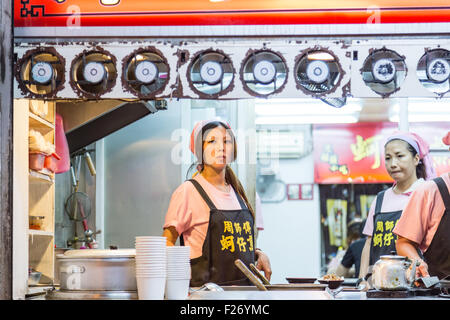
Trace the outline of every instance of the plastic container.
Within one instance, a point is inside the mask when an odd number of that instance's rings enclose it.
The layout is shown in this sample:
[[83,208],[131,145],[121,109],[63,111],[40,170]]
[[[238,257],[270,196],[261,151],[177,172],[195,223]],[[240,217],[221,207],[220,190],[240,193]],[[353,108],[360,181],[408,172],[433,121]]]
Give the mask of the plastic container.
[[41,276],[41,272],[34,271],[30,271],[29,273],[28,280],[28,285],[35,285],[39,284],[39,283]]
[[43,222],[45,218],[44,216],[29,216],[29,229],[39,230],[43,230],[42,229]]
[[44,167],[45,162],[46,154],[41,152],[30,152],[29,155],[29,168],[33,170],[39,171],[43,169]]
[[55,153],[51,154],[53,155],[47,155],[45,156],[44,167],[45,168],[54,173],[55,173],[58,167],[58,163],[57,163],[61,158]]

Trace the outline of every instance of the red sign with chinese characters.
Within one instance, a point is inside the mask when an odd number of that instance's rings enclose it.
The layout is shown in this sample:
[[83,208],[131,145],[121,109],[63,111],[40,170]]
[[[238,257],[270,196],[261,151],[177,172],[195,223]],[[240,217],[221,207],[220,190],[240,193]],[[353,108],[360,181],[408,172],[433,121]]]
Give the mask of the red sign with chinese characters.
[[[398,130],[397,123],[366,123],[326,125],[315,125],[313,130],[314,152],[315,182],[323,184],[346,183],[392,183],[393,179],[388,174],[385,168],[384,157],[384,143],[389,136]],[[418,134],[429,143],[432,150],[444,147],[439,141],[449,129],[449,123],[415,123],[410,125],[410,131]],[[450,161],[449,154],[445,152],[431,152],[432,158],[437,175],[450,171]]]
[[362,24],[373,23],[374,18],[379,23],[415,23],[450,22],[450,6],[448,0],[430,0],[426,2],[415,0],[406,1],[398,0],[358,0],[325,1],[271,0],[221,1],[199,0],[182,1],[178,0],[149,0],[145,1],[129,0],[14,0],[14,27],[66,27],[72,18],[80,18],[80,26],[169,26],[192,25],[261,25],[302,24]]

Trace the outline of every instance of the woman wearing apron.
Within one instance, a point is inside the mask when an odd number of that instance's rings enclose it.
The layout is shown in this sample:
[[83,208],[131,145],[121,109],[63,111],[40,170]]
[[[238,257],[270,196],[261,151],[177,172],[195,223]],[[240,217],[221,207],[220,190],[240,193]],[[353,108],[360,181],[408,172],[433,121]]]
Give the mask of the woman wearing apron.
[[362,254],[360,272],[359,277],[363,279],[369,270],[369,266],[372,266],[379,260],[380,256],[390,254],[396,251],[395,243],[397,238],[392,232],[406,205],[412,192],[427,179],[433,179],[435,175],[429,156],[429,147],[427,143],[417,135],[413,133],[399,133],[393,135],[388,138],[385,144],[385,166],[388,173],[394,180],[394,184],[391,188],[381,191],[373,202],[370,209],[363,232],[367,237]]
[[256,267],[265,273],[266,278],[270,279],[271,269],[268,257],[260,250],[255,247],[255,235],[254,231],[255,217],[253,209],[249,202],[241,184],[228,164],[236,158],[236,144],[234,134],[228,124],[214,120],[197,122],[191,135],[190,148],[198,160],[197,171],[193,178],[184,182],[173,193],[166,216],[163,235],[167,237],[167,245],[174,245],[180,235],[180,245],[191,246],[191,287],[198,287],[210,281],[219,285],[249,285],[250,283],[243,273],[235,266],[234,261],[238,258],[247,265],[257,262]]
[[[417,276],[436,276],[440,279],[447,277],[450,273],[450,172],[442,175],[436,178],[432,181],[428,181],[418,188],[411,196],[411,198],[393,232],[398,235],[397,248],[397,252],[401,255],[419,261],[420,265],[417,269]],[[450,130],[443,139],[444,144],[450,146]],[[423,253],[423,259],[418,253],[418,249]]]

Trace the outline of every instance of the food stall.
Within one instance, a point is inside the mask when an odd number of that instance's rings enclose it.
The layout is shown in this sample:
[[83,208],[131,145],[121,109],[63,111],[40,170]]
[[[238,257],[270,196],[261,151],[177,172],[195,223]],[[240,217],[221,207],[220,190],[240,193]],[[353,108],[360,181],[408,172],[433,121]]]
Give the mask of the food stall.
[[[83,287],[82,296],[66,287],[66,295],[56,292],[68,269],[60,269],[59,260],[68,259],[65,252],[91,247],[106,251],[86,250],[72,259],[98,259],[103,262],[132,259],[133,253],[107,249],[118,245],[120,249],[133,247],[135,235],[160,235],[163,216],[172,190],[182,180],[191,159],[173,160],[173,153],[190,132],[193,123],[206,115],[229,117],[247,145],[237,166],[238,172],[254,204],[258,166],[254,145],[256,133],[279,128],[255,121],[255,100],[264,100],[269,106],[269,118],[282,118],[277,105],[270,106],[274,100],[301,99],[294,106],[318,102],[335,114],[350,110],[352,102],[373,101],[375,105],[392,101],[400,102],[400,118],[390,123],[390,128],[408,128],[408,98],[445,99],[450,89],[448,67],[450,10],[444,1],[432,1],[428,4],[379,1],[369,7],[365,2],[323,2],[313,5],[296,1],[201,1],[156,3],[132,1],[82,1],[28,0],[14,2],[14,151],[13,230],[13,299],[24,299],[48,291],[54,298],[71,299],[135,299],[137,290],[123,287],[113,290],[102,284],[94,288]],[[321,250],[321,200],[319,184],[336,184],[335,178],[350,180],[340,162],[328,179],[313,176],[322,169],[315,144],[313,164],[302,190],[290,188],[292,198],[309,200],[315,214],[308,217],[310,224],[303,224],[305,217],[292,217],[293,225],[309,229],[311,243],[303,254],[292,257],[291,270],[284,269],[278,239],[281,228],[273,220],[286,220],[287,216],[271,217],[259,241],[272,256],[274,269],[280,265],[277,281],[291,275],[320,278]],[[304,286],[268,285],[258,293],[257,287],[220,290],[192,290],[189,299],[365,299],[367,295],[352,288],[339,293],[319,282]],[[37,149],[46,156],[55,152],[44,152],[45,146],[56,145],[58,115],[62,117],[72,169],[59,174],[30,157],[30,135],[42,142]],[[120,136],[125,129],[130,136],[141,137],[147,144]],[[148,204],[140,202],[147,196],[151,197],[152,217],[148,218]],[[29,276],[33,272],[41,273],[38,282],[30,285]],[[301,269],[306,255],[310,257],[312,269]],[[315,143],[321,141],[313,134],[324,132],[315,127],[311,136]],[[285,139],[297,146],[296,140],[288,133]],[[376,183],[389,183],[382,177],[374,177]],[[30,226],[31,219],[43,220],[41,224]],[[69,196],[83,193],[88,195],[74,200]],[[142,191],[152,183],[150,196]],[[124,216],[122,212],[133,212],[133,219]],[[268,123],[285,128],[289,123]],[[286,143],[286,158],[293,154]],[[146,176],[140,174],[149,166],[151,172]],[[360,117],[361,108],[351,115]],[[146,162],[138,161],[143,155]]]

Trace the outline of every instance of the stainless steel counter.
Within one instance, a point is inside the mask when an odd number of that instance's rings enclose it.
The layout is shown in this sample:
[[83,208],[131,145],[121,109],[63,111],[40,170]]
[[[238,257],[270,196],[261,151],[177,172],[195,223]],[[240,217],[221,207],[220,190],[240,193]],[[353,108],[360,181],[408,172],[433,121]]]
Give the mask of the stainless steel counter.
[[449,300],[449,299],[436,296],[420,296],[397,299],[398,298],[367,298],[366,293],[352,290],[353,291],[342,291],[334,297],[328,292],[325,290],[282,290],[260,291],[252,289],[253,290],[238,290],[234,289],[220,292],[216,291],[200,291],[192,292],[187,300],[370,300],[422,300]]

